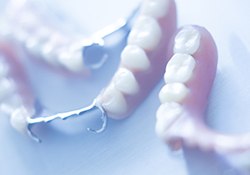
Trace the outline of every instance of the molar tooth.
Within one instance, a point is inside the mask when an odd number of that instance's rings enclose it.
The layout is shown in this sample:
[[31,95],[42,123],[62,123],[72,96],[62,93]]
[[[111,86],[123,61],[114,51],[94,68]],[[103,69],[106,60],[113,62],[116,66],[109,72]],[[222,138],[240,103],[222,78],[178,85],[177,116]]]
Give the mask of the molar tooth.
[[156,133],[160,138],[164,138],[166,137],[165,133],[168,128],[180,117],[183,111],[183,109],[181,105],[177,103],[173,102],[171,103],[167,103],[161,104],[157,111],[156,117],[157,121],[156,122],[156,126],[155,131],[156,129]]
[[169,4],[169,0],[147,0],[143,2],[141,10],[141,13],[146,16],[150,16],[155,18],[159,18],[165,16],[168,11]]
[[150,62],[144,50],[139,47],[136,45],[127,45],[124,49],[121,55],[121,62],[123,66],[127,67],[131,70],[137,71],[144,71],[150,68]]
[[4,99],[5,97],[9,95],[14,91],[15,87],[14,83],[10,80],[7,78],[3,78],[1,79],[0,80],[0,101]]
[[200,45],[200,40],[201,36],[198,30],[191,26],[186,26],[188,27],[185,27],[176,35],[175,40],[174,51],[175,53],[179,53],[194,54],[198,49]]
[[127,69],[123,68],[120,68],[115,75],[113,81],[115,87],[122,92],[126,94],[132,95],[135,94],[139,91],[139,85],[135,77],[132,72]]
[[194,67],[195,69],[195,64],[196,64],[195,60],[191,55],[185,54],[175,54],[170,60],[167,65],[166,67],[166,71],[164,77],[166,83],[173,82],[179,82],[184,83],[188,81],[191,78]]
[[161,103],[172,102],[181,102],[187,95],[189,91],[187,87],[184,84],[180,83],[169,83],[171,84],[166,84],[161,90],[159,94],[159,98],[161,102]]
[[160,26],[156,20],[154,18],[146,16],[140,16],[136,22],[135,23],[129,35],[128,40],[128,44],[133,44],[137,45],[142,48],[146,50],[151,50],[155,49],[158,45],[160,41],[161,37],[161,30]]
[[27,126],[27,117],[29,117],[29,114],[27,110],[23,107],[20,107],[16,109],[11,115],[10,122],[12,127],[17,130],[17,131],[21,133],[26,134]]
[[111,84],[105,89],[101,96],[97,99],[98,103],[100,103],[102,107],[103,107],[105,111],[114,115],[119,115],[117,116],[124,114],[127,110],[127,104],[125,99],[123,95],[120,91],[115,88],[113,84]]

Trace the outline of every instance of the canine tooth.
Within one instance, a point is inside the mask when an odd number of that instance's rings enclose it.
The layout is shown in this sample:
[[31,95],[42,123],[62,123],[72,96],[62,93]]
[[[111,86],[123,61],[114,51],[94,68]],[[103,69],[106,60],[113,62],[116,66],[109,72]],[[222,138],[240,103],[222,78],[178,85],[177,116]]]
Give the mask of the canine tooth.
[[167,13],[169,5],[169,0],[147,0],[142,4],[141,13],[146,16],[150,16],[155,18],[159,18],[164,16]]
[[13,92],[15,87],[14,88],[14,83],[7,78],[3,78],[1,79],[0,80],[0,100],[4,99],[5,97],[9,95]]
[[130,69],[131,70],[135,70],[135,71],[139,70],[140,71],[144,71],[150,68],[150,64],[149,60],[144,50],[141,48],[135,45],[127,45],[124,49],[122,53],[121,54],[121,61],[122,65]]
[[181,102],[187,95],[189,91],[187,87],[184,84],[180,83],[169,83],[171,84],[166,84],[161,90],[159,94],[159,98],[161,102],[161,103],[172,102]]
[[115,88],[113,84],[111,84],[106,88],[99,99],[97,99],[104,109],[108,112],[115,115],[120,115],[126,112],[127,108],[127,104],[125,99],[123,95],[120,91]]
[[19,132],[24,134],[26,133],[27,125],[27,117],[29,117],[28,111],[23,107],[21,107],[17,108],[11,115],[11,119],[10,120],[11,126]]
[[161,138],[165,138],[165,133],[168,128],[179,118],[183,111],[183,109],[181,105],[177,103],[173,102],[171,103],[167,103],[161,104],[157,111],[156,118],[157,119],[156,124],[156,128],[155,128],[157,135]]
[[200,40],[201,36],[198,30],[191,26],[187,26],[189,27],[185,27],[176,35],[175,39],[174,50],[175,53],[179,53],[194,54],[198,49],[200,45]]
[[139,90],[139,86],[137,81],[133,73],[127,69],[123,68],[120,68],[117,72],[115,76],[114,77],[113,82],[115,87],[122,92],[126,94],[132,95],[137,93]]
[[179,82],[184,83],[188,81],[191,78],[192,74],[194,68],[196,63],[194,58],[190,55],[186,54],[175,54],[170,60],[167,65],[164,77],[166,83],[173,82]]
[[146,16],[142,16],[138,18],[138,19],[135,23],[129,35],[128,40],[128,44],[133,44],[137,45],[142,48],[146,50],[152,50],[156,48],[160,41],[161,37],[161,30],[160,26],[156,20],[154,18]]

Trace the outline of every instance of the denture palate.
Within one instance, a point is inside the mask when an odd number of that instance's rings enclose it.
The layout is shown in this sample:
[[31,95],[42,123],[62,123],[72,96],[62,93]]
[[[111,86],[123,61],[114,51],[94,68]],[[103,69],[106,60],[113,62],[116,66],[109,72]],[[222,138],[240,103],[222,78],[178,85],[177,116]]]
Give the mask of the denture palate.
[[8,46],[0,42],[0,116],[6,116],[10,117],[10,122],[11,126],[19,132],[26,134],[26,127],[27,123],[26,118],[31,117],[34,112],[34,107],[33,109],[34,102],[34,98],[32,94],[32,91],[26,78],[25,73],[21,66],[20,61],[15,53],[13,53],[9,46]]
[[191,147],[198,147],[203,150],[214,151],[221,154],[228,153],[234,153],[244,151],[250,149],[250,137],[249,133],[232,135],[228,134],[220,133],[207,126],[208,125],[204,122],[205,112],[208,102],[209,96],[216,73],[217,61],[217,50],[213,39],[209,32],[204,28],[196,26],[187,26],[179,30],[172,44],[173,51],[173,55],[166,67],[164,78],[166,83],[159,93],[159,97],[161,104],[156,115],[156,134],[171,147],[174,149],[180,149],[183,145]]
[[121,63],[108,86],[105,88],[97,98],[97,102],[106,112],[108,116],[114,119],[121,119],[129,116],[146,97],[150,91],[160,79],[164,72],[164,66],[167,62],[168,52],[167,54],[166,49],[171,37],[176,29],[176,15],[175,2],[172,0],[146,0],[141,3],[140,13],[132,28],[128,38],[126,47],[123,50],[121,54]]
[[56,27],[54,23],[50,20],[44,18],[49,15],[45,13],[34,4],[26,0],[17,1],[13,0],[8,3],[4,17],[1,19],[0,36],[6,38],[7,41],[11,41],[14,44],[18,43],[17,45],[22,47],[26,54],[27,54],[31,57],[46,63],[51,66],[55,68],[62,68],[73,72],[77,72],[86,71],[86,67],[84,65],[82,55],[82,49],[83,41],[78,39],[74,36],[66,33]]

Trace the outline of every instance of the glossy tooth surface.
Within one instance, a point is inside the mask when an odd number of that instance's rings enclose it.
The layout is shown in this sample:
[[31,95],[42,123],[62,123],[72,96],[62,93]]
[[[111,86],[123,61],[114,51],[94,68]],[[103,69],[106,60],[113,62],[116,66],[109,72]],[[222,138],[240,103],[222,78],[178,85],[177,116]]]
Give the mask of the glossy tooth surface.
[[141,14],[145,15],[146,16],[150,16],[155,18],[159,18],[162,17],[167,14],[169,6],[169,0],[147,0],[143,2],[141,10]]
[[165,133],[168,128],[179,118],[183,111],[183,110],[182,106],[177,103],[171,102],[173,103],[167,103],[161,104],[157,111],[156,118],[157,119],[156,123],[156,127],[155,129],[158,136],[162,138],[165,138]]
[[126,67],[133,71],[144,71],[150,68],[150,62],[144,50],[139,47],[135,45],[127,45],[124,49],[121,55],[121,64]]
[[176,35],[175,40],[174,51],[175,53],[179,53],[194,54],[198,49],[200,45],[200,40],[201,36],[198,30],[191,26],[189,26],[184,28]]
[[19,107],[21,108],[18,108],[12,113],[10,121],[12,127],[18,131],[18,132],[26,134],[24,133],[26,133],[27,125],[27,117],[30,117],[27,111],[24,107]]
[[75,53],[67,52],[62,52],[59,56],[58,58],[58,62],[62,65],[67,69],[74,72],[78,72],[82,70],[83,70],[83,60],[81,52],[73,52]]
[[188,81],[191,78],[193,70],[195,67],[195,63],[196,65],[195,59],[191,56],[187,54],[175,54],[170,60],[167,65],[164,77],[166,83],[173,82],[179,82],[184,83]]
[[96,100],[99,102],[106,112],[110,113],[114,115],[119,115],[124,114],[127,110],[127,104],[124,97],[122,93],[114,87],[115,86],[111,84],[111,85],[106,88],[100,98]]
[[155,49],[159,43],[161,38],[162,32],[161,34],[161,29],[158,23],[154,18],[145,16],[142,16],[138,18],[138,19],[135,23],[129,35],[128,40],[128,44],[137,45],[142,48],[150,51]]
[[0,100],[1,100],[12,93],[13,92],[15,88],[13,82],[11,81],[7,78],[4,78],[0,79]]
[[139,90],[139,86],[137,80],[135,78],[134,74],[132,72],[125,68],[120,68],[115,75],[113,81],[115,87],[122,92],[122,93],[131,95],[136,94]]
[[184,84],[180,83],[169,83],[171,84],[166,84],[161,90],[159,94],[159,98],[161,102],[161,103],[172,102],[181,102],[187,95],[189,91],[187,87]]

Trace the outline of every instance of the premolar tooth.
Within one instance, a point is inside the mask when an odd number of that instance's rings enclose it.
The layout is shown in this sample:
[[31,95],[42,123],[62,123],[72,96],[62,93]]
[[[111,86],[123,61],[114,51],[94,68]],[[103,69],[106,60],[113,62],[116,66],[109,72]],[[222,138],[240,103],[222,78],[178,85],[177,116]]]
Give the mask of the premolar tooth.
[[106,88],[100,97],[100,98],[97,99],[97,102],[101,104],[105,111],[114,115],[119,115],[117,116],[124,114],[127,110],[127,104],[125,99],[122,93],[114,87],[115,86],[111,84]]
[[128,40],[128,44],[133,44],[137,45],[142,48],[146,50],[150,50],[150,51],[156,48],[160,41],[161,37],[161,30],[160,26],[156,20],[154,18],[146,16],[142,16],[138,18],[138,19],[135,23],[129,35]]
[[127,45],[124,49],[121,55],[121,64],[126,67],[130,69],[130,70],[139,71],[144,71],[150,68],[150,62],[144,50],[136,45]]
[[175,53],[179,53],[194,54],[198,49],[200,45],[200,40],[201,36],[198,30],[191,26],[186,26],[188,27],[185,27],[176,35],[175,40],[174,51]]
[[18,131],[19,132],[25,134],[27,129],[27,117],[29,117],[28,111],[23,107],[20,107],[18,108],[12,113],[10,121],[12,127]]
[[141,10],[141,13],[146,16],[150,16],[155,18],[159,18],[164,16],[167,13],[169,5],[169,0],[147,0],[143,2]]
[[58,57],[58,62],[63,66],[71,71],[75,72],[79,72],[84,69],[83,65],[83,61],[82,54],[79,50],[79,53],[78,51],[74,52],[64,51],[66,52],[62,52]]
[[0,101],[5,98],[5,97],[9,95],[14,91],[15,87],[14,88],[14,83],[7,78],[3,78],[1,79],[0,80]]
[[172,102],[181,102],[187,95],[189,91],[187,87],[184,84],[180,83],[169,83],[171,84],[166,84],[161,90],[159,94],[159,98],[161,102],[161,103]]
[[170,60],[167,65],[166,67],[166,71],[164,77],[166,83],[173,82],[179,82],[184,83],[188,81],[191,78],[192,74],[194,68],[196,63],[194,58],[190,55],[186,54],[175,54]]
[[183,111],[183,109],[181,105],[177,103],[171,102],[173,103],[167,103],[161,104],[157,111],[156,118],[157,119],[156,123],[156,127],[155,129],[158,136],[162,138],[165,138],[166,130],[179,118]]
[[137,81],[133,73],[127,69],[123,68],[120,68],[115,75],[113,81],[115,87],[122,92],[126,94],[132,95],[135,94],[139,91],[139,86]]

